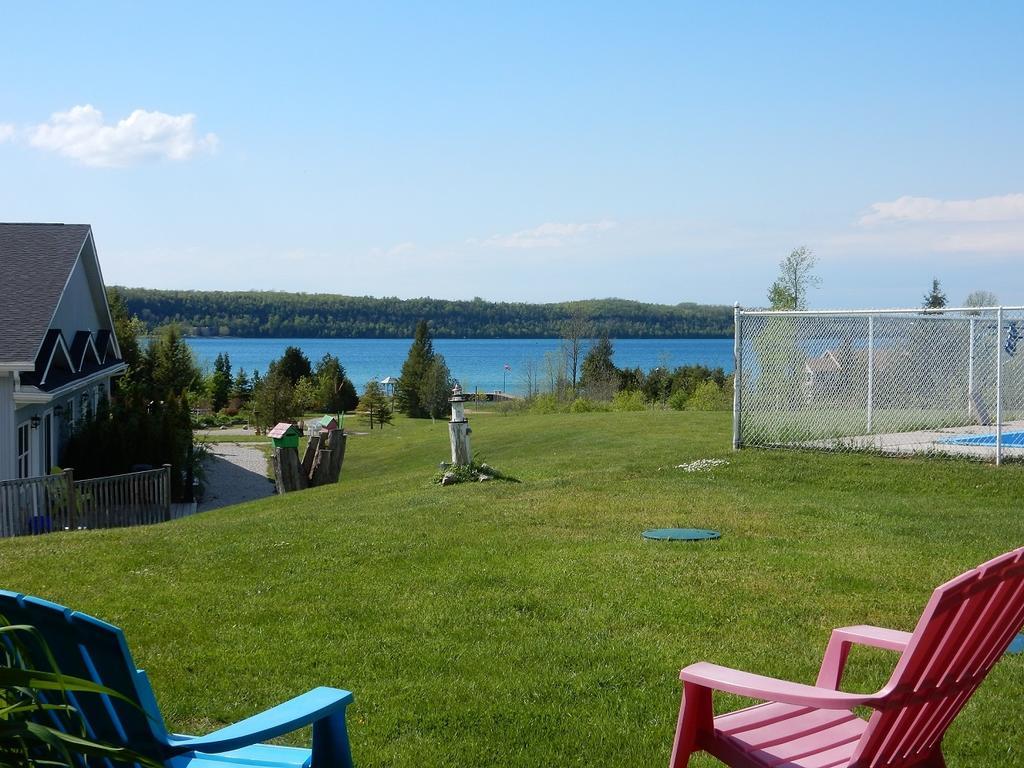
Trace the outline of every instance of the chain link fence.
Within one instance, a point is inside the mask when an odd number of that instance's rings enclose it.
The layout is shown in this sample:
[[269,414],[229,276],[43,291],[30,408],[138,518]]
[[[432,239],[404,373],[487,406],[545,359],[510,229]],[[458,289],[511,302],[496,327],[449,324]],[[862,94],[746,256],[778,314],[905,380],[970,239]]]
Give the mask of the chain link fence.
[[828,450],[870,450],[896,454],[931,452],[966,456],[1000,463],[1006,457],[1024,456],[1024,314],[1024,306],[975,309],[784,312],[736,309],[734,447],[797,447]]

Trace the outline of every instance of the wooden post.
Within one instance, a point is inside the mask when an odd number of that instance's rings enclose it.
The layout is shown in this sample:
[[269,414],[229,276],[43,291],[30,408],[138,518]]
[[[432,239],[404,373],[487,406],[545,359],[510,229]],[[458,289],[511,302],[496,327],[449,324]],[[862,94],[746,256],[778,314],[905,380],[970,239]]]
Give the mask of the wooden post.
[[301,471],[304,476],[308,478],[310,477],[316,453],[320,446],[321,440],[321,434],[316,434],[309,438],[302,462]]
[[331,433],[329,444],[331,451],[331,463],[329,477],[329,482],[334,483],[338,482],[344,458],[347,440],[347,436],[339,429]]
[[316,454],[310,479],[310,487],[315,487],[327,484],[330,480],[330,474],[332,462],[331,457],[333,452],[329,449],[321,448]]
[[451,450],[451,459],[453,464],[465,466],[471,464],[471,453],[469,436],[468,431],[468,423],[465,421],[449,422]]
[[304,489],[308,487],[308,479],[302,475],[297,449],[288,447],[273,447],[273,459],[275,474],[275,483],[280,494]]
[[272,450],[272,461],[276,490],[278,494],[285,494],[287,490],[284,485],[283,476],[284,472],[280,454],[282,449],[275,447]]
[[68,468],[63,470],[63,474],[65,483],[67,498],[66,509],[69,530],[77,530],[77,525],[76,500],[73,468]]
[[172,464],[163,464],[164,475],[163,479],[164,485],[163,513],[165,522],[171,520],[171,482]]

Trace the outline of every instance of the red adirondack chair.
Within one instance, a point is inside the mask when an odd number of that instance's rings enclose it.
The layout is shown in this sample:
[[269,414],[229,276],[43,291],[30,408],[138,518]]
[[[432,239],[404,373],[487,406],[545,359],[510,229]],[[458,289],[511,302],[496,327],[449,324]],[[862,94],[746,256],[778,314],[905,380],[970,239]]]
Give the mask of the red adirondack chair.
[[[1024,625],[1024,546],[992,560],[940,586],[934,592],[913,633],[866,626],[849,627],[833,630],[815,686],[798,684],[705,663],[696,663],[680,671],[685,690],[669,768],[686,768],[691,753],[704,750],[733,768],[940,768],[946,765],[940,748],[945,731]],[[838,690],[850,648],[854,643],[901,652],[901,657],[888,683],[875,694],[857,694]],[[713,717],[712,690],[722,691],[770,702]],[[851,710],[862,705],[875,710],[866,721]]]

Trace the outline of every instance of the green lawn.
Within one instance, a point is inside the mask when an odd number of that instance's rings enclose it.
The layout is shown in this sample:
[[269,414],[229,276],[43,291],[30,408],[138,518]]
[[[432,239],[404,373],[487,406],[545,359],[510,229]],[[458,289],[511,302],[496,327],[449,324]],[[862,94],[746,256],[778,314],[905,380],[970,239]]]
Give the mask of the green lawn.
[[[1024,468],[951,461],[773,451],[729,451],[729,414],[661,411],[537,416],[480,414],[471,421],[477,457],[522,480],[440,488],[427,482],[449,450],[446,424],[397,419],[394,427],[349,439],[341,484],[223,510],[153,527],[0,541],[3,586],[60,601],[124,627],[139,664],[147,669],[172,729],[201,732],[248,715],[317,684],[353,689],[351,733],[358,766],[661,766],[667,763],[679,703],[678,668],[703,659],[811,683],[831,627],[857,622],[911,629],[932,589],[941,582],[1024,541],[1021,507]],[[1004,766],[1024,762],[1024,657],[1000,662],[946,738],[949,766]],[[883,652],[854,651],[848,689],[870,688],[884,681],[894,657]],[[644,527],[710,526],[724,533],[718,542],[692,544],[643,541]],[[725,457],[731,464],[707,474],[688,474],[672,466],[704,457]],[[723,709],[739,702],[722,696]]]

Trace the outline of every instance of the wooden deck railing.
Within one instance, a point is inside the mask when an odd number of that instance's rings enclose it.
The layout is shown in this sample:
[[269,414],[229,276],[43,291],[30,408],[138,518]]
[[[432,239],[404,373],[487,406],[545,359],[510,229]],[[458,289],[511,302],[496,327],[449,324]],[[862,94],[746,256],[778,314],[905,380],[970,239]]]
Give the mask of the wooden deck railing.
[[64,470],[61,474],[14,480],[0,481],[0,537],[41,534],[56,531],[122,527],[148,524],[171,519],[170,464],[157,469],[114,476],[75,481],[72,469]]

